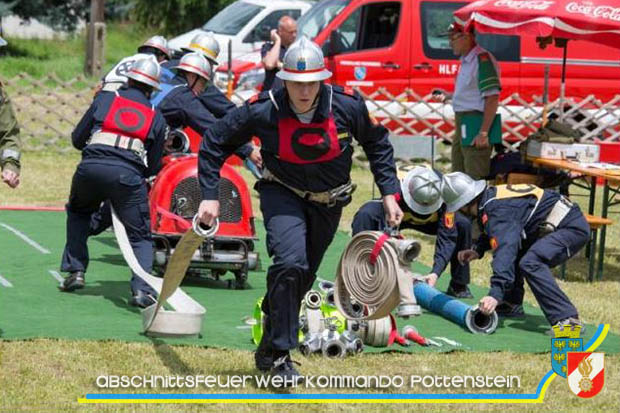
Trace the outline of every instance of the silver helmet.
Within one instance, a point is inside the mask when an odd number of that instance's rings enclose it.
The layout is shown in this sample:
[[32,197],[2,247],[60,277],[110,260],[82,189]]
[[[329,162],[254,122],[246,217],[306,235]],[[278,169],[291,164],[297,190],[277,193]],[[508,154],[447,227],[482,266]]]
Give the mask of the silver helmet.
[[161,69],[159,64],[154,56],[150,56],[147,58],[141,59],[134,62],[126,75],[129,78],[152,87],[152,88],[159,89],[159,82]]
[[283,66],[281,70],[277,72],[276,76],[281,79],[286,80],[302,82],[308,82],[321,81],[330,78],[332,73],[325,68],[324,57],[321,49],[315,43],[311,41],[305,36],[301,36],[300,38],[290,45],[283,59]]
[[401,189],[404,200],[408,207],[418,214],[427,215],[437,211],[441,206],[443,202],[441,195],[441,179],[432,169],[422,166],[417,166],[411,170],[407,174],[401,181]]
[[138,52],[142,52],[143,48],[150,47],[157,49],[161,51],[170,59],[171,56],[167,41],[163,36],[157,35],[146,40],[142,45],[138,47]]
[[205,57],[201,54],[194,52],[185,55],[181,58],[178,65],[172,68],[174,69],[181,70],[188,72],[193,73],[207,80],[207,81],[211,79],[212,68],[210,64]]
[[220,45],[211,32],[206,33],[200,33],[193,37],[190,42],[189,46],[182,48],[185,50],[202,54],[212,65],[218,65],[217,58],[220,52]]
[[466,174],[459,172],[453,172],[443,176],[442,181],[441,193],[443,199],[446,203],[448,212],[453,212],[457,211],[475,199],[478,195],[482,193],[486,187],[486,182],[483,180],[475,180]]

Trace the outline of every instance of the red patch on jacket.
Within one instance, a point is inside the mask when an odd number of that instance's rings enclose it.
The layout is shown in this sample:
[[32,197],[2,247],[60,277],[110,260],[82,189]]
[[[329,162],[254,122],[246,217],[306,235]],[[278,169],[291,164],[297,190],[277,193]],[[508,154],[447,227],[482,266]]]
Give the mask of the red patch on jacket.
[[259,94],[256,94],[254,95],[248,100],[249,104],[252,104],[256,102],[257,100],[258,102]]
[[491,237],[490,240],[490,245],[493,250],[496,250],[498,247],[498,243],[496,238],[495,237]]
[[454,226],[454,213],[446,213],[444,216],[444,225],[447,227],[445,228],[452,229]]

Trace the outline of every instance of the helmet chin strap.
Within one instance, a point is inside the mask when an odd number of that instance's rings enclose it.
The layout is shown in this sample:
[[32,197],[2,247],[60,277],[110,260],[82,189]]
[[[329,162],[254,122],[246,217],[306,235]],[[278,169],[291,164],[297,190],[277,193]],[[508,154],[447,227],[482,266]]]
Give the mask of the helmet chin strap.
[[192,85],[188,85],[189,87],[195,95],[199,95],[198,94],[194,89],[194,85],[195,86],[199,79],[199,76],[195,75],[194,76],[194,81],[190,84]]

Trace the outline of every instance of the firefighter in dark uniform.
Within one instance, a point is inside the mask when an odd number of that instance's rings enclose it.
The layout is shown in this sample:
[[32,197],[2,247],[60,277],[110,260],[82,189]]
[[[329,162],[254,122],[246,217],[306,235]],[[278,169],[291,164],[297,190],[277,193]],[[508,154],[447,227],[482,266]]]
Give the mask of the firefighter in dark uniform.
[[450,211],[460,211],[470,217],[477,219],[483,233],[472,249],[459,252],[459,259],[464,262],[480,258],[488,248],[493,250],[492,275],[488,295],[482,298],[479,304],[482,311],[486,314],[498,309],[498,313],[513,313],[515,308],[522,305],[524,292],[524,278],[527,282],[550,325],[582,325],[577,310],[557,284],[549,268],[564,262],[579,251],[588,241],[590,230],[585,218],[577,205],[555,191],[544,190],[533,185],[501,185],[489,188],[483,180],[475,181],[465,174],[455,171],[442,177],[442,195]]
[[[459,213],[451,213],[446,211],[446,207],[441,197],[441,177],[432,169],[422,166],[417,166],[408,172],[402,180],[398,200],[399,205],[404,214],[400,229],[412,229],[430,235],[436,235],[436,239],[433,266],[431,272],[424,279],[429,285],[434,286],[438,278],[442,274],[449,262],[451,266],[451,281],[446,294],[460,298],[469,298],[473,297],[468,287],[470,276],[469,264],[461,265],[457,257],[458,251],[471,248],[471,223],[465,216]],[[353,235],[365,230],[382,231],[386,229],[385,216],[382,203],[378,201],[369,201],[362,206],[353,219],[352,228]]]
[[[206,87],[198,96],[200,101],[214,117],[218,119],[226,115],[228,112],[237,107],[212,83],[213,72],[213,68],[218,65],[217,58],[220,52],[220,47],[216,38],[210,33],[200,33],[195,36],[187,47],[182,48],[184,55],[191,53],[198,53],[205,57],[210,65],[209,80]],[[173,69],[179,65],[179,59],[173,59],[162,64],[162,83],[171,83],[174,76]]]
[[[21,155],[21,142],[19,136],[19,127],[11,101],[1,84],[0,85],[0,167],[2,171],[2,181],[10,187],[15,188],[20,184],[20,171],[21,165],[20,161]],[[6,41],[0,37],[0,47],[8,45]]]
[[[178,72],[169,82],[160,84],[159,91],[154,93],[150,102],[160,110],[171,130],[190,127],[202,136],[215,123],[216,119],[206,107],[202,105],[198,98],[204,90],[210,77],[211,71],[211,66],[202,54],[193,52],[184,55],[173,68]],[[91,217],[90,235],[96,235],[100,233],[111,225],[111,217],[109,203],[104,203],[101,209]],[[262,162],[259,150],[249,143],[238,149],[235,153],[243,159],[247,158],[259,166]],[[151,169],[154,176],[160,168],[155,166]]]
[[284,59],[284,68],[277,74],[286,83],[284,88],[262,93],[217,122],[206,134],[199,153],[199,176],[203,199],[198,211],[204,225],[212,225],[219,212],[218,192],[219,171],[224,159],[236,148],[250,140],[255,135],[261,139],[264,165],[263,178],[257,184],[267,236],[267,250],[273,261],[267,272],[267,291],[261,308],[267,317],[263,337],[255,355],[256,366],[263,371],[271,369],[273,374],[298,382],[304,379],[293,366],[289,353],[298,343],[298,318],[301,300],[314,282],[319,264],[337,229],[343,206],[349,202],[353,186],[350,181],[354,137],[360,142],[368,157],[371,169],[382,195],[388,223],[397,226],[403,215],[395,199],[399,187],[387,130],[371,121],[363,99],[355,93],[322,83],[332,75],[325,67],[321,48],[303,36],[288,51]]
[[[203,55],[193,52],[185,55],[181,58],[178,65],[174,67],[178,73],[169,84],[162,85],[161,91],[156,94],[152,101],[162,113],[168,124],[172,129],[190,127],[203,136],[207,130],[213,126],[216,120],[212,113],[201,104],[198,97],[204,90],[211,76],[211,66]],[[261,165],[260,151],[248,143],[234,152],[243,159],[248,158],[258,165]]]
[[[72,133],[73,146],[82,151],[82,159],[73,178],[67,210],[67,240],[62,259],[61,270],[70,273],[59,288],[68,292],[83,288],[89,260],[87,243],[91,214],[98,209],[102,201],[109,200],[125,228],[136,258],[145,271],[151,272],[153,256],[148,201],[145,177],[153,174],[152,169],[159,165],[168,128],[161,113],[152,106],[149,100],[150,92],[159,85],[160,66],[154,58],[135,61],[128,74],[128,84],[113,93],[102,93],[97,96]],[[144,281],[134,274],[131,281],[131,305],[146,307],[156,302],[156,292]]]

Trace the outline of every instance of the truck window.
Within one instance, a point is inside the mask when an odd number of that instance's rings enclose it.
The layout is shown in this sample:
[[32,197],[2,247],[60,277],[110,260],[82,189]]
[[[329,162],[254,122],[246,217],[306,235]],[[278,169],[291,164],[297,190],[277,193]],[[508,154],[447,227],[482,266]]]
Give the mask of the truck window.
[[222,10],[202,26],[203,31],[211,31],[215,33],[229,35],[235,35],[255,16],[265,7],[245,2],[239,1],[231,4]]
[[268,15],[260,22],[254,28],[243,40],[244,43],[249,43],[266,41],[270,41],[270,31],[277,27],[279,19],[284,16],[287,15],[296,20],[301,16],[301,10],[297,9],[285,9],[283,10],[278,10],[274,11]]
[[398,2],[386,2],[382,3],[375,3],[361,7],[354,11],[332,34],[330,41],[334,41],[335,44],[330,45],[331,50],[331,54],[339,54],[363,50],[389,47],[393,44],[398,30],[400,17],[400,10],[401,4]]
[[307,11],[298,21],[298,34],[305,34],[308,38],[313,39],[350,3],[350,0],[325,0],[318,2]]
[[[467,4],[462,2],[427,2],[421,2],[421,22],[422,28],[421,32],[423,48],[425,56],[432,59],[453,60],[457,59],[450,48],[448,37],[442,37],[440,34],[446,31],[448,27],[453,21],[453,12]],[[498,61],[520,61],[520,40],[519,36],[496,35],[486,34],[476,34],[477,43],[492,53]]]

